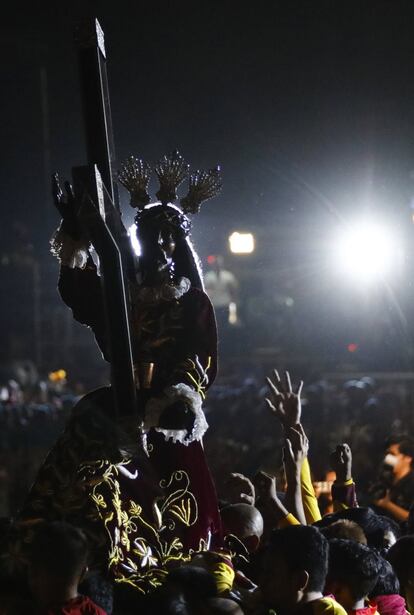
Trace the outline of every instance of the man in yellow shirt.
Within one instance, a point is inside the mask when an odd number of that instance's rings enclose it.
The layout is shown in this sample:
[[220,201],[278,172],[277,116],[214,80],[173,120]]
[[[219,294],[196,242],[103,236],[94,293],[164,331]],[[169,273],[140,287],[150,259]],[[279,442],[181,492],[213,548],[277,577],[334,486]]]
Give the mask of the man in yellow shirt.
[[324,597],[323,593],[328,567],[328,557],[329,547],[327,539],[323,536],[317,528],[310,526],[293,526],[273,532],[265,554],[263,567],[264,571],[259,586],[264,607],[281,615],[346,615],[346,611],[331,597]]

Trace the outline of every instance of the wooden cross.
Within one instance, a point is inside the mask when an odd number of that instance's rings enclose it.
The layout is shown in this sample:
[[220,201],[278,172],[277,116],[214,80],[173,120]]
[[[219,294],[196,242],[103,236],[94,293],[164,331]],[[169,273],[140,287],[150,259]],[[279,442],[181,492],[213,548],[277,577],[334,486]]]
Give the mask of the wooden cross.
[[78,220],[87,233],[99,257],[111,371],[111,382],[117,416],[138,414],[137,398],[130,330],[130,309],[126,273],[131,252],[127,232],[122,222],[116,185],[113,180],[114,150],[109,95],[106,68],[106,55],[103,30],[95,17],[76,31],[78,49],[83,110],[86,138],[88,166],[72,168],[72,172],[75,195],[79,203]]

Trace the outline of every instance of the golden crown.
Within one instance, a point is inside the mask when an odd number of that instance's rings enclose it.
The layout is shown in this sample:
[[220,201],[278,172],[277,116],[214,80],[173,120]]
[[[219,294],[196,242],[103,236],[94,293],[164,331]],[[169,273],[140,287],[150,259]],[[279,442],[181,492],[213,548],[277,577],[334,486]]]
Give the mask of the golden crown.
[[[180,199],[180,204],[184,213],[198,213],[203,202],[216,196],[220,193],[222,186],[221,170],[219,166],[206,171],[197,170],[190,174],[190,166],[178,152],[174,151],[170,156],[166,155],[154,165],[154,170],[159,182],[159,189],[156,193],[156,197],[164,206],[177,200],[177,190],[184,180],[188,178],[188,192],[186,196]],[[142,210],[151,200],[148,190],[152,171],[152,166],[141,159],[131,156],[123,163],[118,175],[118,181],[130,192],[130,203],[132,207]]]

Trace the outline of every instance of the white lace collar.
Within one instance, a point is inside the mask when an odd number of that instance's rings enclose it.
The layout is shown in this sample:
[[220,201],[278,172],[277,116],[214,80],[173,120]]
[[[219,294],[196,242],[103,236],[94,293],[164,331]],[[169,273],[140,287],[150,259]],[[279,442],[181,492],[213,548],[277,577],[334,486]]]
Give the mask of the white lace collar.
[[150,287],[144,286],[138,289],[137,297],[139,301],[146,303],[155,303],[159,301],[167,301],[176,300],[182,297],[191,288],[191,283],[189,279],[185,277],[182,277],[177,284],[164,283],[159,286]]

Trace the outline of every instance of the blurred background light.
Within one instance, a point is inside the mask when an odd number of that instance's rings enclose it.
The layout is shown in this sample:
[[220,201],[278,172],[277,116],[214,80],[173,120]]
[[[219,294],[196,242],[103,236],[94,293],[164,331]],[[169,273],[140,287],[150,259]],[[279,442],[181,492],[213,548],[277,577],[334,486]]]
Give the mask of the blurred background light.
[[229,237],[230,251],[235,254],[249,254],[254,252],[255,246],[255,240],[253,234],[249,233],[233,232]]
[[353,353],[358,351],[359,345],[356,343],[349,343],[347,347],[348,352]]
[[67,373],[66,370],[61,369],[48,373],[48,378],[50,382],[61,382],[65,381],[67,377]]

